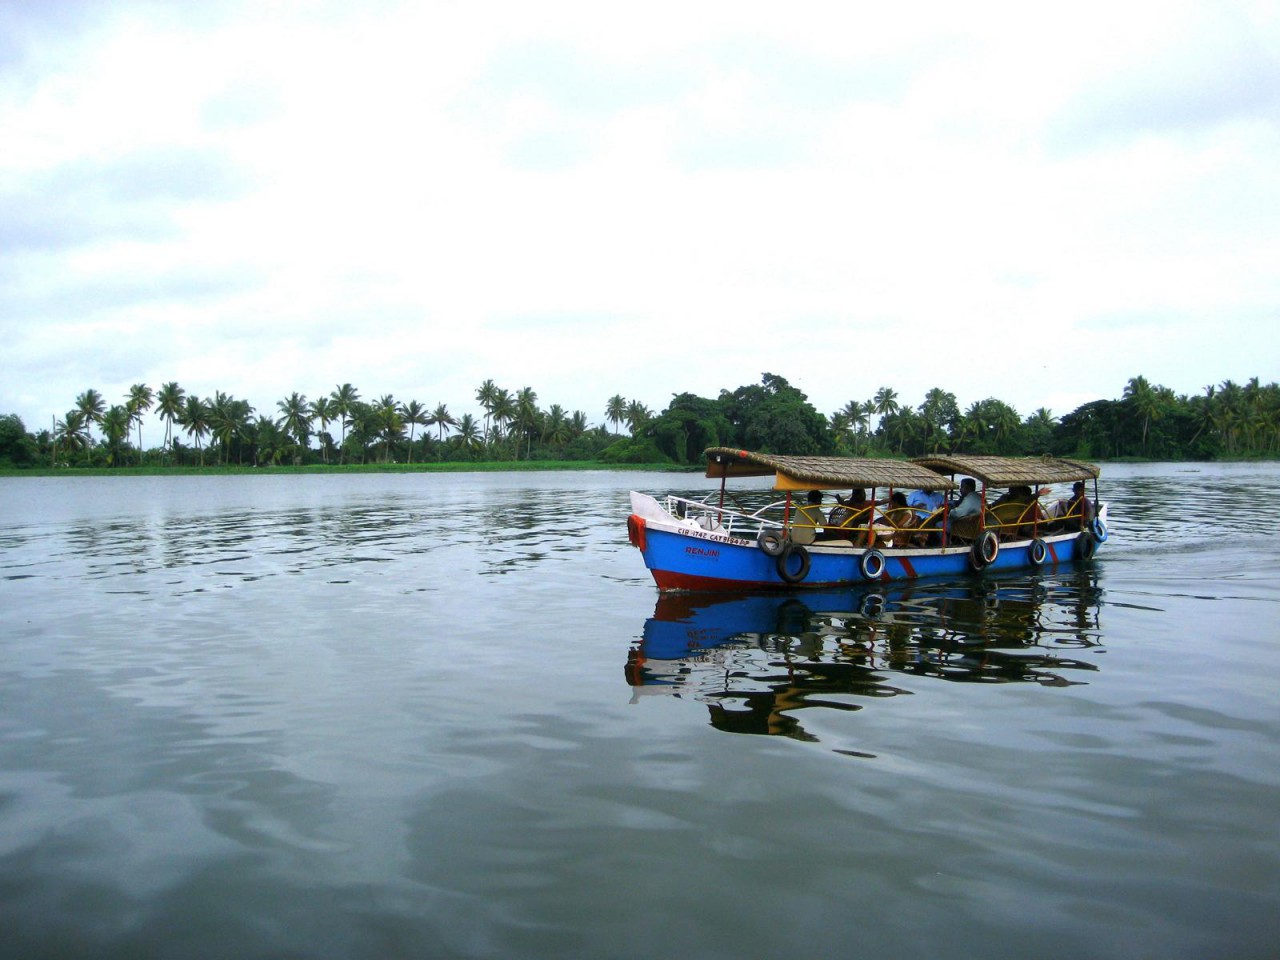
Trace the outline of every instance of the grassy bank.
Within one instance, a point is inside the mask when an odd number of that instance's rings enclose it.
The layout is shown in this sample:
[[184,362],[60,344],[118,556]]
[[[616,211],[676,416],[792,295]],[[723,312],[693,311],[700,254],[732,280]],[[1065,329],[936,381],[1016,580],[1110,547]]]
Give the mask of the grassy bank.
[[114,468],[86,467],[11,469],[0,469],[0,477],[198,476],[213,475],[247,475],[393,473],[539,472],[554,471],[651,471],[684,472],[703,468],[653,464],[612,464],[595,461],[515,461],[447,462],[350,464],[257,467],[232,465],[184,466],[129,466]]

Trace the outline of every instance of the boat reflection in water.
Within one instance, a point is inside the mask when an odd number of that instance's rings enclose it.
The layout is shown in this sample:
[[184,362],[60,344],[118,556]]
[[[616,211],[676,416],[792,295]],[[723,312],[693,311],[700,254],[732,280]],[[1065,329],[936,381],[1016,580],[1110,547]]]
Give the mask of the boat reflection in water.
[[1101,644],[1099,625],[1100,592],[1093,572],[1074,570],[1047,577],[986,578],[958,583],[910,583],[826,592],[734,595],[662,595],[627,658],[626,675],[635,699],[647,694],[669,694],[696,699],[708,706],[712,725],[727,732],[766,734],[815,741],[795,716],[799,710],[816,707],[847,711],[862,710],[862,701],[908,692],[894,682],[907,674],[960,682],[1026,682],[1057,687],[1080,683],[1098,667],[1078,655]]

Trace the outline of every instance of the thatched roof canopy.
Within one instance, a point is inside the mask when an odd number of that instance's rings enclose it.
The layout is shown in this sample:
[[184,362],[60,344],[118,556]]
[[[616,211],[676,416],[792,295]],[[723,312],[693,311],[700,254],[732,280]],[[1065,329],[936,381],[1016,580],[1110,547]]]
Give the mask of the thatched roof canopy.
[[757,453],[732,448],[716,447],[703,451],[707,461],[706,477],[714,478],[775,475],[774,490],[885,488],[936,490],[952,489],[955,485],[947,476],[906,461],[858,458],[790,456]]
[[987,485],[1002,487],[1059,483],[1098,478],[1101,470],[1095,465],[1082,461],[1045,457],[1025,457],[1021,458],[957,454],[953,455],[935,455],[913,458],[912,463],[948,475],[968,475]]

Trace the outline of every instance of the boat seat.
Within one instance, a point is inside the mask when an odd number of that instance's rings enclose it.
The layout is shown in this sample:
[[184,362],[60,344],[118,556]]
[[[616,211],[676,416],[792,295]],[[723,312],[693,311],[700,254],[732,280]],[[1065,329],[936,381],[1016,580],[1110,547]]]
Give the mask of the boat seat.
[[791,542],[798,545],[809,545],[813,543],[817,537],[817,529],[811,525],[802,525],[792,524],[789,528],[789,534]]
[[976,514],[970,516],[951,519],[949,534],[950,540],[954,541],[971,542],[976,539],[981,532],[980,516]]
[[1034,528],[1034,523],[1038,514],[1041,521],[1046,519],[1037,502],[1033,501],[1028,503],[1011,501],[993,507],[987,511],[988,526],[996,529],[1002,539],[1020,539],[1030,537]]
[[1018,533],[1018,524],[1022,519],[1028,505],[1020,502],[1009,501],[989,508],[986,513],[987,519],[986,526],[990,529],[994,529],[1001,539],[1014,539]]

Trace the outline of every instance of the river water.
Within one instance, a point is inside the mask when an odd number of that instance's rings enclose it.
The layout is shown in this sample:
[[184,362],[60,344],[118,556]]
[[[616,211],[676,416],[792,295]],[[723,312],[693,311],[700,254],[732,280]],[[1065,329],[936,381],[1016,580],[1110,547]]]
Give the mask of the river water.
[[1280,941],[1280,592],[1279,465],[1107,466],[1100,490],[1111,505],[1111,538],[1090,567],[884,591],[725,600],[660,599],[625,531],[628,489],[704,495],[710,482],[686,474],[608,473],[0,479],[0,957],[45,957],[836,957],[1269,958]]

